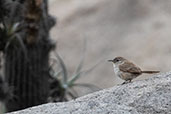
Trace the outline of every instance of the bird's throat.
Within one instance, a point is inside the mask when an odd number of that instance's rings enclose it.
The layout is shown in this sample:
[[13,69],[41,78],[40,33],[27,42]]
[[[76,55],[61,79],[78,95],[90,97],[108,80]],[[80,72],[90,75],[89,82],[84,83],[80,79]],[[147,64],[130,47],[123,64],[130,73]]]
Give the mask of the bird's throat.
[[119,67],[117,65],[113,64],[114,72],[117,76],[119,72]]

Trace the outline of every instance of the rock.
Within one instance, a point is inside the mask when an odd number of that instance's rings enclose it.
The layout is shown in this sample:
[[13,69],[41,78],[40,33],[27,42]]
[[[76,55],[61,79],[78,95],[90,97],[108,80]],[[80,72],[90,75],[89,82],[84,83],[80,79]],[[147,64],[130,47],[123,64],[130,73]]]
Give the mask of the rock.
[[106,89],[90,94],[68,102],[58,103],[51,103],[38,106],[26,109],[21,111],[10,113],[8,114],[140,114],[162,114],[171,112],[171,93],[170,95],[171,89],[171,72],[166,73],[160,74],[145,80],[139,81],[134,81],[134,82],[122,85],[118,85],[108,89]]

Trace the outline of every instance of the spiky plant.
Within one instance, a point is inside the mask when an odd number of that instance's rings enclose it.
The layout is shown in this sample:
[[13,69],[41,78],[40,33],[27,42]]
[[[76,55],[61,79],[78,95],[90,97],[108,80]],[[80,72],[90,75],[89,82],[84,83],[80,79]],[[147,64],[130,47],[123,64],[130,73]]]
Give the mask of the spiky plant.
[[23,41],[21,37],[18,33],[21,29],[20,27],[20,23],[16,22],[18,23],[7,23],[6,21],[2,21],[4,22],[0,24],[0,35],[1,39],[0,46],[0,50],[5,52],[10,46],[17,47],[23,47],[20,49],[23,49],[25,53],[25,48]]
[[[77,83],[76,81],[82,77],[83,76],[85,76],[96,68],[99,63],[96,64],[90,68],[86,70],[83,70],[84,57],[85,53],[85,47],[79,64],[75,71],[75,73],[71,76],[67,75],[69,74],[67,68],[67,67],[63,60],[59,54],[55,52],[55,58],[52,59],[56,61],[52,64],[54,65],[55,64],[59,64],[60,70],[55,69],[51,68],[50,73],[56,80],[59,80],[60,86],[60,91],[62,96],[60,96],[61,98],[59,101],[66,101],[70,99],[70,98],[73,99],[77,98],[79,96],[78,92],[74,89],[76,87],[87,88],[91,90],[91,92],[96,91],[101,89],[93,84],[83,83]],[[57,101],[59,100],[55,100],[55,98],[53,98],[53,101]],[[60,93],[55,93],[58,94]],[[72,78],[69,78],[70,77]]]

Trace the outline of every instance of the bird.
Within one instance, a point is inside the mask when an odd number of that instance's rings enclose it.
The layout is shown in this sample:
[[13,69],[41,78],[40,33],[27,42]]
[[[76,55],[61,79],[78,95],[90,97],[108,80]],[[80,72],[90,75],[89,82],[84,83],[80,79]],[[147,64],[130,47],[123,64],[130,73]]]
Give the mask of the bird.
[[137,66],[133,63],[123,57],[116,57],[112,60],[108,60],[108,61],[113,63],[113,66],[115,75],[116,75],[122,79],[125,80],[122,84],[125,84],[130,82],[135,78],[139,76],[144,73],[151,74],[158,73],[161,71],[144,71],[142,70]]

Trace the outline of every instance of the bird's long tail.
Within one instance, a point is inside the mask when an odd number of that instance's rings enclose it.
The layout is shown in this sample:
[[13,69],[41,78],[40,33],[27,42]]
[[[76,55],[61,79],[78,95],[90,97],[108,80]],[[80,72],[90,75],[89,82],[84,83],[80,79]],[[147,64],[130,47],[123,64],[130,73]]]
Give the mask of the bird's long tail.
[[147,74],[159,73],[161,71],[143,71],[140,73],[149,73]]

